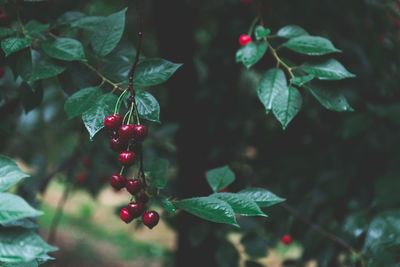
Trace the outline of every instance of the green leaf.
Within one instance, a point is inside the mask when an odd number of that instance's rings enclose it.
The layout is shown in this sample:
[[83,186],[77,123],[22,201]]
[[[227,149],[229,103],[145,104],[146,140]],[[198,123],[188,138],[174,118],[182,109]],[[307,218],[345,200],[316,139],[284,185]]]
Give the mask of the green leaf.
[[28,229],[35,229],[39,228],[39,226],[31,220],[27,218],[25,218],[23,219],[17,220],[2,224],[3,227],[22,227]]
[[400,212],[396,210],[397,211],[390,211],[384,212],[376,216],[372,221],[369,226],[366,236],[364,245],[364,249],[371,251],[382,249],[380,248],[386,249],[400,245]]
[[258,62],[264,55],[267,50],[268,46],[266,42],[265,41],[261,41],[255,42],[254,41],[239,49],[236,54],[236,62],[242,62],[246,68],[249,68]]
[[104,127],[104,118],[114,112],[114,108],[118,98],[113,94],[109,93],[105,94],[98,98],[96,105],[93,106],[84,112],[82,116],[83,121],[87,130],[88,130],[90,136],[90,140],[92,140],[95,134],[99,131]]
[[303,86],[305,84],[309,82],[313,79],[314,79],[314,76],[311,74],[303,76],[299,76],[292,78],[291,78],[290,82],[295,85],[299,86]]
[[35,20],[32,20],[28,22],[25,27],[26,33],[27,35],[31,35],[33,34],[42,32],[47,30],[51,26],[48,24],[43,24]]
[[25,113],[27,113],[32,110],[39,106],[42,102],[43,98],[43,88],[39,81],[37,84],[33,83],[30,85],[23,81],[19,89],[21,93],[22,97],[22,106],[24,107]]
[[277,35],[281,37],[290,39],[291,38],[307,35],[309,35],[308,32],[299,26],[295,25],[287,25],[279,30],[277,33]]
[[77,20],[86,16],[84,13],[77,11],[67,11],[57,19],[57,23],[60,24],[69,24]]
[[2,267],[38,267],[39,265],[36,260],[32,260],[32,261],[21,263],[11,263],[2,265]]
[[99,24],[96,28],[94,33],[92,37],[91,44],[94,51],[98,56],[102,57],[110,53],[116,46],[120,40],[123,34],[125,23],[125,15],[127,8],[124,9],[105,18],[104,21]]
[[34,231],[21,228],[10,231],[9,229],[0,229],[0,263],[21,263],[28,262],[40,257],[49,252],[57,250],[57,248],[49,245],[37,234]]
[[302,105],[302,98],[299,92],[295,87],[290,86],[285,90],[279,91],[275,98],[273,99],[272,108],[273,113],[278,120],[281,124],[284,130],[290,122],[297,114],[300,110]]
[[160,58],[155,58],[151,59],[145,59],[140,61],[137,66],[134,75],[133,84],[137,86],[151,86],[160,84],[168,80],[172,75],[182,64],[176,64]]
[[14,34],[16,31],[12,28],[10,28],[0,27],[0,38],[1,38]]
[[255,29],[255,36],[257,40],[260,40],[266,37],[271,33],[270,29],[267,28],[267,29],[260,25],[258,25]]
[[80,28],[85,30],[94,31],[96,30],[97,26],[105,20],[105,17],[99,16],[87,16],[89,17],[84,17],[80,18],[75,21],[71,22],[70,26],[73,27]]
[[215,257],[217,264],[218,267],[239,267],[240,259],[240,257],[239,253],[234,245],[230,242],[226,241],[221,241],[223,242],[219,242],[215,253]]
[[24,81],[29,81],[33,69],[32,60],[32,53],[31,49],[27,49],[23,51],[22,51],[17,55],[16,70],[17,72],[21,77]]
[[268,70],[261,80],[257,89],[258,96],[263,105],[265,106],[266,111],[267,115],[272,108],[273,100],[280,91],[287,91],[287,83],[285,75],[282,70],[277,68],[272,69]]
[[37,62],[33,68],[31,77],[30,78],[30,82],[33,82],[38,80],[45,79],[56,76],[63,72],[67,68],[58,65],[48,60],[39,60],[41,61]]
[[30,176],[22,172],[16,163],[11,159],[10,158],[3,155],[0,155],[0,192],[3,192],[7,190],[24,178],[28,177]]
[[282,45],[296,52],[309,55],[322,55],[331,53],[336,52],[341,52],[341,50],[336,49],[331,42],[327,39],[322,37],[314,36],[302,35],[304,36],[295,37],[290,39]]
[[141,90],[136,90],[135,99],[140,117],[141,118],[151,121],[155,122],[160,123],[159,117],[160,113],[160,107],[156,99],[149,93],[145,91]]
[[25,38],[11,37],[1,41],[1,46],[6,56],[23,49],[31,45],[32,41],[31,39]]
[[217,198],[226,202],[230,205],[235,213],[238,214],[245,216],[262,216],[267,217],[267,215],[262,212],[260,208],[256,203],[254,200],[243,194],[227,193],[216,193],[210,196]]
[[207,181],[210,186],[214,192],[217,192],[222,189],[226,187],[230,184],[235,180],[235,175],[230,168],[227,165],[222,167],[217,168],[207,171],[206,175]]
[[169,161],[165,159],[159,158],[157,158],[146,165],[146,169],[149,173],[149,175],[148,179],[149,183],[159,189],[164,189],[166,185],[167,181],[167,173],[169,165]]
[[262,188],[248,188],[238,192],[237,194],[242,194],[255,201],[259,207],[268,207],[284,201],[286,200],[277,196],[271,192]]
[[327,60],[310,63],[306,63],[301,66],[301,69],[310,74],[311,74],[321,80],[338,80],[348,78],[355,77],[355,75],[347,71],[343,65],[334,59],[329,59]]
[[77,60],[86,60],[84,50],[82,44],[78,41],[73,39],[67,38],[58,38],[54,40],[49,42],[44,42],[41,46],[44,52],[51,57],[62,60],[68,60],[66,61]]
[[241,238],[240,242],[244,247],[246,254],[250,256],[252,258],[259,258],[267,256],[268,246],[268,242],[266,238],[257,234],[249,234],[251,235],[246,235]]
[[343,231],[347,233],[354,238],[357,238],[361,236],[366,230],[368,226],[368,218],[366,212],[358,212],[352,214],[347,217],[344,223],[343,227]]
[[93,106],[101,95],[102,95],[102,91],[97,87],[88,87],[90,88],[85,88],[80,90],[69,97],[66,101],[64,105],[64,109],[67,114],[69,120],[81,114]]
[[175,203],[176,207],[177,207],[187,212],[206,220],[218,223],[224,223],[233,225],[239,227],[239,225],[237,224],[234,212],[231,206],[225,202],[216,198],[208,196],[210,197],[198,197],[180,200]]
[[307,87],[307,88],[311,93],[326,109],[340,112],[343,111],[353,111],[352,107],[349,104],[346,99],[339,91],[335,90],[331,90],[323,88],[312,86],[314,87]]
[[169,213],[174,214],[175,214],[176,209],[172,202],[166,197],[162,195],[159,195],[156,199],[162,208]]
[[0,193],[0,200],[1,198],[0,207],[0,224],[6,223],[28,217],[38,216],[43,214],[43,213],[31,207],[25,200],[18,196],[10,193],[2,192],[4,193]]

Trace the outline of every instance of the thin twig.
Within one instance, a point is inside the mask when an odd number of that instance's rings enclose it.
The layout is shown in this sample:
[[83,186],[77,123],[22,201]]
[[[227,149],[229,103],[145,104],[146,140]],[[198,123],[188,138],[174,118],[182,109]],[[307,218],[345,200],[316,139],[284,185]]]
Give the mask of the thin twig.
[[334,242],[345,248],[351,252],[356,255],[361,262],[362,266],[364,266],[364,260],[362,254],[352,247],[351,245],[341,238],[332,234],[324,229],[319,225],[311,221],[311,220],[304,216],[294,208],[288,204],[284,202],[279,205],[281,206],[294,216],[298,218],[313,229],[322,235]]
[[131,96],[135,96],[133,85],[133,79],[134,73],[137,63],[138,63],[141,50],[142,42],[142,38],[143,34],[142,29],[141,18],[139,4],[139,0],[136,0],[137,21],[138,25],[138,41],[137,45],[135,58],[129,74],[129,86],[128,86],[131,92]]

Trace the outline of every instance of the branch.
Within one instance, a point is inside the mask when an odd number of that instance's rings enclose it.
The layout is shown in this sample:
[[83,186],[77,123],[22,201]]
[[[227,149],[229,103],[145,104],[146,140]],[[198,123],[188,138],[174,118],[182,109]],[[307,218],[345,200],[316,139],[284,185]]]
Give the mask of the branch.
[[[141,49],[143,32],[142,31],[141,17],[140,13],[139,4],[139,0],[136,0],[137,19],[138,27],[138,40],[134,62],[131,68],[129,75],[129,85],[128,87],[131,92],[131,96],[134,97],[135,95],[134,89],[133,86],[133,78],[135,69],[139,59]],[[135,101],[132,102],[135,103]]]
[[358,255],[357,256],[361,262],[362,266],[364,266],[364,261],[362,255],[348,243],[340,237],[336,236],[322,228],[321,226],[313,222],[309,219],[304,216],[300,213],[294,208],[288,204],[286,203],[281,203],[280,206],[281,206],[294,216],[298,218],[306,224],[322,235],[334,242],[345,248],[356,255]]

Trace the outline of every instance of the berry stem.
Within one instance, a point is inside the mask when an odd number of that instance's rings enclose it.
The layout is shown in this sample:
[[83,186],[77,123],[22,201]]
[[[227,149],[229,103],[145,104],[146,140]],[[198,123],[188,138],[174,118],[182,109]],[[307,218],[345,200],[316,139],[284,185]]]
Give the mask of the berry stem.
[[252,35],[254,28],[259,19],[258,15],[257,17],[254,18],[252,22],[247,35],[250,36]]
[[119,113],[120,107],[124,97],[128,91],[129,90],[124,90],[120,96],[119,97],[115,106],[114,113],[115,114]]
[[139,125],[141,124],[140,121],[139,113],[137,107],[135,100],[135,98],[133,102],[132,103],[133,108],[134,106],[134,111],[136,115],[137,124]]
[[94,67],[86,62],[82,61],[79,62],[84,65],[88,68],[96,73],[102,80],[102,81],[106,82],[114,87],[113,89],[113,93],[116,89],[121,89],[118,84],[113,82],[107,78]]
[[291,77],[292,78],[296,77],[295,76],[293,73],[292,68],[285,63],[278,55],[276,51],[268,41],[266,41],[270,49],[272,54],[276,60],[277,62],[277,66],[278,68],[280,64],[285,68]]
[[120,171],[120,175],[122,175],[125,168],[125,166],[122,166]]

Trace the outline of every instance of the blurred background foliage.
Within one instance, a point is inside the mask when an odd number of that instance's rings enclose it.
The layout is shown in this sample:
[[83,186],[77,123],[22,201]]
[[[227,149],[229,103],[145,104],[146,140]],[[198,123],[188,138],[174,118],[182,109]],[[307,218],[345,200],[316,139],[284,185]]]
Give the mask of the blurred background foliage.
[[[239,261],[247,266],[263,266],[257,259],[265,257],[270,249],[285,250],[279,242],[282,235],[291,233],[300,254],[284,266],[300,266],[311,259],[317,261],[319,266],[360,266],[361,260],[348,249],[303,222],[305,218],[344,240],[355,250],[362,253],[365,266],[397,266],[400,261],[399,165],[400,105],[400,29],[399,2],[394,0],[323,0],[289,1],[268,0],[245,4],[237,0],[177,0],[173,1],[141,1],[144,32],[143,56],[161,58],[185,64],[166,85],[149,89],[161,104],[161,125],[149,123],[151,138],[145,142],[145,162],[159,156],[168,158],[172,164],[166,193],[180,198],[210,193],[203,173],[208,169],[228,163],[235,172],[238,180],[228,189],[234,192],[248,185],[264,187],[287,199],[287,203],[297,211],[295,215],[279,205],[268,211],[269,218],[239,218],[240,229],[208,223],[184,214],[172,218],[161,216],[178,235],[176,245],[166,254],[142,247],[144,255],[156,255],[166,260],[161,265],[190,266],[194,262],[208,266],[238,266]],[[3,56],[1,62],[7,72],[0,82],[0,152],[22,161],[35,176],[19,186],[19,193],[28,198],[31,203],[37,203],[37,192],[48,195],[49,175],[67,161],[69,166],[50,183],[56,191],[65,180],[75,185],[74,189],[87,190],[95,199],[118,165],[116,157],[110,152],[106,134],[98,134],[91,143],[80,119],[68,120],[63,108],[66,97],[79,89],[98,84],[99,80],[90,70],[75,62],[62,75],[42,82],[34,93],[17,82],[9,66],[15,59],[11,56],[6,62]],[[285,132],[273,117],[267,115],[256,94],[256,88],[262,74],[276,64],[271,56],[267,56],[249,71],[234,62],[238,37],[247,31],[259,9],[262,13],[266,26],[274,32],[287,24],[297,24],[312,34],[327,37],[342,51],[337,57],[351,72],[357,75],[355,79],[331,82],[327,85],[345,94],[355,111],[348,113],[335,113],[324,109],[309,94],[303,94],[304,107]],[[108,77],[122,74],[134,59],[137,27],[134,2],[101,0],[73,1],[50,0],[42,2],[26,2],[19,4],[22,19],[25,23],[31,19],[46,23],[57,21],[67,11],[79,11],[89,15],[108,15],[128,6],[127,21],[124,36],[117,50],[100,61],[97,66]],[[65,27],[63,34],[77,38],[83,43],[90,39],[91,31]],[[65,217],[62,222],[84,224],[91,212],[87,209],[76,219]],[[307,58],[281,49],[280,55],[302,62]],[[232,246],[232,233],[239,233],[242,250],[239,255],[237,245]],[[108,220],[102,219],[91,221],[90,231],[95,231]],[[82,170],[88,174],[87,182],[79,184],[74,179]],[[84,157],[91,157],[91,167],[85,169],[79,161]],[[15,12],[15,5],[10,3],[5,7],[11,17]],[[123,243],[123,238],[110,239],[111,244]],[[42,223],[45,228],[51,225],[46,216]],[[125,60],[125,64],[117,65],[116,58]],[[54,213],[54,205],[47,216]],[[111,210],[106,216],[114,216]],[[46,210],[46,200],[42,206]]]

